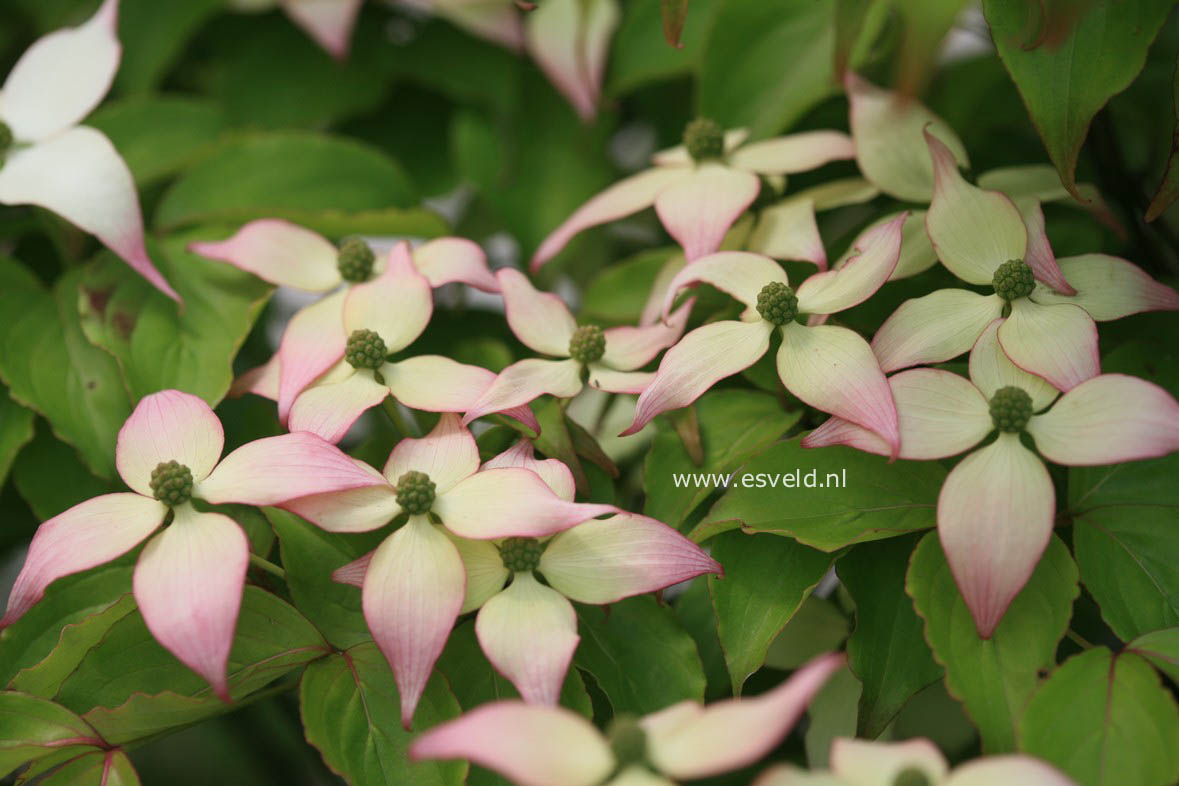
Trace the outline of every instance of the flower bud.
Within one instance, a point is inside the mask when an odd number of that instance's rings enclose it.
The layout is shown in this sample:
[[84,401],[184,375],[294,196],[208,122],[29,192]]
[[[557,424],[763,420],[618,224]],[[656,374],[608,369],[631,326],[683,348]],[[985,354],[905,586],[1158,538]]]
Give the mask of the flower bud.
[[1010,301],[1030,295],[1036,285],[1032,269],[1022,260],[1013,259],[1005,262],[996,269],[993,278],[993,286],[996,293],[1005,300]]
[[581,363],[586,364],[596,362],[604,356],[606,341],[603,330],[596,325],[587,325],[576,328],[569,342],[569,353],[571,357]]
[[407,513],[416,515],[425,514],[430,510],[435,499],[435,485],[426,473],[415,471],[408,471],[399,478],[396,485],[396,502]]
[[349,364],[358,369],[365,368],[376,370],[383,365],[387,358],[388,353],[385,343],[378,334],[372,331],[362,329],[353,331],[349,337],[346,345],[345,358]]
[[689,122],[685,128],[683,136],[683,143],[691,157],[698,162],[722,158],[724,154],[724,132],[720,125],[711,119],[700,117]]
[[1011,433],[1018,433],[1024,430],[1033,412],[1033,407],[1030,395],[1021,388],[1013,386],[1006,386],[996,391],[989,404],[989,408],[993,423],[995,428],[1002,432]]
[[779,282],[771,282],[763,287],[758,294],[756,308],[762,318],[778,326],[784,325],[795,319],[798,314],[798,299],[793,290],[786,284]]
[[897,773],[892,782],[892,786],[934,786],[927,775],[920,769],[913,767],[909,767]]
[[607,731],[607,737],[618,765],[618,769],[622,770],[631,765],[645,763],[647,757],[646,750],[646,734],[636,717],[629,715],[623,714],[615,717]]
[[529,537],[514,537],[506,539],[498,545],[504,567],[513,572],[532,572],[538,565],[545,547],[537,539]]
[[150,484],[154,497],[165,504],[174,507],[178,506],[188,501],[191,497],[193,486],[193,477],[189,467],[172,460],[167,462],[160,462],[151,474]]
[[369,244],[359,237],[348,237],[340,244],[338,254],[338,269],[342,278],[346,281],[354,283],[360,283],[368,280],[372,276],[375,260],[375,255]]

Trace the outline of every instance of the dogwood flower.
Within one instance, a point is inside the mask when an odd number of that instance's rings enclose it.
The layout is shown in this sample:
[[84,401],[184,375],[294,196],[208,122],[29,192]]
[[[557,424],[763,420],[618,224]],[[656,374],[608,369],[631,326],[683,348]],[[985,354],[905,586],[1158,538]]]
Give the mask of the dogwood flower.
[[239,12],[254,13],[278,7],[317,44],[337,60],[343,60],[348,55],[352,33],[364,0],[230,0],[230,6]]
[[[236,389],[277,399],[280,422],[286,424],[296,397],[314,380],[336,365],[345,355],[349,334],[345,330],[344,307],[352,289],[375,279],[383,282],[369,292],[388,294],[392,299],[381,305],[397,327],[382,338],[390,352],[404,347],[417,337],[428,322],[433,308],[430,288],[458,281],[489,292],[498,292],[498,285],[479,246],[462,238],[440,238],[411,250],[406,243],[395,244],[387,260],[378,258],[364,241],[355,238],[344,241],[338,248],[318,234],[283,220],[264,219],[245,224],[237,233],[224,241],[191,244],[190,251],[236,266],[271,283],[326,295],[320,300],[298,311],[287,325],[277,353],[267,364],[246,374]],[[454,374],[453,364],[437,363],[437,374]],[[420,361],[418,371],[425,371],[429,361]]]
[[[1011,362],[1000,344],[1003,320],[998,319],[986,327],[969,355],[969,380],[947,371],[924,368],[904,371],[889,378],[899,415],[901,458],[927,460],[967,453],[945,479],[936,508],[938,533],[946,558],[981,637],[989,639],[1010,603],[1027,582],[1051,536],[1055,513],[1055,489],[1043,460],[1020,442],[1023,433],[1031,437],[1042,459],[1067,466],[1101,465],[1162,456],[1179,449],[1179,403],[1157,385],[1122,374],[1098,375],[1074,387],[1057,400],[1058,391],[1040,377],[1026,372]],[[888,454],[892,447],[858,425],[834,417],[802,440],[805,447],[845,444],[873,453]],[[977,448],[989,434],[997,430],[997,439]]]
[[[516,686],[525,701],[555,705],[579,639],[576,614],[570,601],[602,605],[669,586],[705,573],[723,573],[722,567],[696,545],[660,521],[623,512],[608,518],[588,520],[549,537],[525,537],[463,542],[458,545],[467,571],[467,592],[460,614],[480,609],[476,621],[476,635],[491,664]],[[559,498],[572,503],[575,492],[574,475],[557,459],[536,460],[531,442],[524,440],[483,464],[483,470],[516,466],[537,473]],[[371,554],[337,571],[336,580],[361,585]],[[539,583],[536,574],[542,575],[548,584]]]
[[[238,524],[223,514],[197,511],[190,500],[270,506],[304,495],[372,486],[379,482],[334,446],[309,433],[288,434],[247,443],[219,461],[225,438],[218,418],[202,399],[180,391],[166,390],[143,397],[120,430],[116,450],[116,468],[133,493],[112,493],[84,501],[42,524],[32,540],[26,562],[15,582],[0,628],[16,621],[42,597],[47,587],[58,578],[106,563],[147,540],[133,573],[133,594],[149,630],[158,642],[209,683],[222,699],[229,701],[226,666],[238,614],[249,556],[248,541]],[[171,523],[149,539],[163,521]]]
[[[666,353],[652,382],[639,397],[633,423],[623,434],[635,433],[658,414],[690,405],[715,383],[752,365],[769,349],[771,334],[777,329],[783,338],[776,358],[779,377],[788,390],[810,406],[841,416],[878,434],[896,450],[899,443],[897,417],[889,386],[866,341],[850,329],[822,324],[827,315],[847,309],[867,299],[888,279],[899,257],[903,215],[865,235],[857,256],[841,269],[813,274],[794,291],[780,265],[767,257],[746,252],[720,252],[686,266],[671,283],[664,307],[665,314],[682,287],[701,282],[711,284],[747,306],[740,319],[711,322],[689,333]],[[812,315],[806,326],[795,321],[799,313]]]
[[[1179,292],[1157,283],[1128,261],[1094,253],[1057,262],[1050,252],[1033,254],[1031,239],[1043,233],[1029,231],[1020,212],[1007,196],[973,186],[962,177],[950,149],[926,131],[926,138],[933,163],[935,186],[925,227],[942,263],[965,282],[992,285],[995,293],[985,296],[967,290],[947,289],[905,302],[880,328],[873,340],[873,349],[886,372],[921,363],[937,363],[966,352],[992,320],[1010,313],[998,336],[1005,352],[1021,368],[1044,377],[1060,390],[1067,390],[1100,373],[1095,319],[1108,320],[1143,311],[1179,309]],[[1054,293],[1052,284],[1058,277],[1072,282],[1075,294]]]
[[516,466],[481,469],[475,439],[454,414],[443,414],[435,428],[423,439],[401,439],[392,452],[382,474],[360,464],[378,483],[372,487],[303,497],[283,506],[331,532],[359,532],[377,529],[403,514],[408,518],[373,553],[363,572],[363,611],[373,637],[391,665],[400,693],[402,721],[408,727],[428,678],[469,592],[464,560],[467,550],[481,548],[480,542],[512,537],[542,538],[616,509],[611,505],[576,503],[559,498],[536,473]]
[[773,176],[808,171],[834,160],[849,159],[855,154],[850,137],[838,131],[811,131],[745,144],[748,132],[743,129],[724,132],[714,121],[702,118],[687,124],[683,145],[656,153],[652,159],[654,167],[623,179],[588,201],[547,237],[534,254],[531,268],[538,269],[563,249],[570,239],[584,229],[624,217],[653,205],[665,229],[682,246],[688,263],[715,251],[736,219],[751,205],[762,187],[758,175]]
[[57,30],[37,40],[16,62],[0,90],[0,203],[11,205],[36,205],[51,210],[85,231],[91,233],[164,294],[179,302],[180,298],[154,266],[146,250],[138,196],[131,173],[110,140],[98,130],[79,124],[107,94],[121,60],[121,46],[117,36],[118,0],[105,0],[93,17],[79,27]]
[[739,769],[769,753],[788,734],[829,676],[843,665],[843,655],[829,654],[815,658],[774,689],[755,697],[725,700],[706,707],[689,699],[640,718],[616,717],[606,736],[580,715],[564,708],[507,701],[485,704],[456,719],[429,729],[409,746],[412,760],[466,759],[495,771],[521,786],[674,786],[677,780],[703,778]]
[[526,276],[518,270],[506,268],[496,272],[504,299],[506,315],[510,329],[522,343],[539,353],[564,359],[560,360],[529,358],[506,367],[466,414],[465,423],[485,414],[521,406],[545,394],[567,399],[576,396],[584,387],[583,376],[592,388],[617,393],[640,393],[651,381],[655,374],[635,370],[650,362],[661,350],[675,343],[683,332],[690,310],[690,303],[683,306],[662,323],[641,327],[615,327],[604,330],[595,324],[578,326],[570,310],[557,295],[536,290]]
[[1049,765],[1032,757],[1021,755],[988,756],[976,759],[951,770],[944,756],[932,742],[923,738],[891,743],[838,738],[832,744],[830,756],[830,772],[807,772],[788,765],[781,765],[766,772],[755,781],[753,786],[998,786],[1075,786],[1073,781]]

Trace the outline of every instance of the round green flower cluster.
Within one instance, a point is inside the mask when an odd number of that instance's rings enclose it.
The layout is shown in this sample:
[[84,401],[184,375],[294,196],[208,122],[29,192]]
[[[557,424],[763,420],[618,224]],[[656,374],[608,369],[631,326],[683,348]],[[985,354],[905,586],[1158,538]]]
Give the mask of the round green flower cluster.
[[1021,432],[1027,425],[1033,412],[1033,407],[1030,395],[1021,388],[1013,386],[1006,386],[996,391],[989,403],[989,409],[995,428],[1002,432],[1011,433]]
[[913,767],[909,767],[902,770],[893,778],[893,786],[932,786],[931,782],[928,777],[923,771]]
[[584,364],[596,362],[604,356],[606,341],[603,330],[598,325],[585,325],[577,328],[574,332],[569,343],[569,353],[572,358]]
[[193,486],[193,477],[190,468],[174,460],[159,463],[151,473],[150,484],[154,497],[158,500],[172,507],[178,506],[188,501],[191,497]]
[[396,484],[396,502],[407,513],[416,515],[425,514],[430,510],[435,499],[435,485],[426,473],[411,470],[401,475]]
[[544,549],[542,544],[537,539],[529,537],[512,537],[504,540],[498,547],[504,567],[513,572],[526,572],[535,570],[538,565]]
[[369,244],[359,237],[351,237],[344,240],[339,247],[337,261],[338,269],[342,278],[347,282],[360,283],[366,281],[371,277],[375,262],[375,255]]
[[995,271],[992,284],[996,293],[1002,298],[1009,301],[1028,296],[1035,288],[1035,279],[1031,269],[1023,260],[1013,259],[1002,263]]
[[711,119],[701,117],[690,121],[685,128],[683,135],[683,143],[691,157],[696,161],[700,162],[712,159],[718,159],[724,156],[724,132],[721,126]]
[[780,326],[794,320],[798,314],[798,299],[791,287],[781,282],[771,282],[762,288],[757,297],[757,310],[763,319]]
[[362,368],[375,369],[380,368],[387,359],[388,351],[382,338],[376,333],[369,330],[362,329],[353,331],[348,339],[345,352],[345,358],[349,364],[358,369]]

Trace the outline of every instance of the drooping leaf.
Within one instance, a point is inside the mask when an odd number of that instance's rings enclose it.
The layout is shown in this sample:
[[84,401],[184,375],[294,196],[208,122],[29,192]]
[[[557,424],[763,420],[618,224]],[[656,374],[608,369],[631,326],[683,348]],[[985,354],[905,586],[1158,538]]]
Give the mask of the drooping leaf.
[[728,532],[712,540],[712,556],[726,568],[724,578],[709,576],[710,590],[716,615],[718,635],[723,649],[734,695],[740,695],[745,680],[764,664],[771,643],[799,609],[803,602],[826,573],[832,561],[832,555],[804,546],[789,538]]
[[241,222],[264,217],[285,218],[332,235],[333,229],[344,228],[344,233],[432,235],[445,230],[440,217],[424,208],[413,207],[418,197],[400,164],[372,147],[344,138],[301,132],[277,132],[251,135],[224,146],[189,170],[168,189],[155,214],[155,226],[165,232],[200,223]]
[[906,579],[906,590],[913,599],[917,614],[924,620],[925,634],[937,660],[946,668],[946,684],[950,693],[961,701],[981,734],[984,753],[1004,752],[1016,749],[1017,726],[1025,705],[1037,687],[1040,670],[1054,666],[1056,649],[1070,621],[1073,601],[1078,595],[1077,570],[1063,543],[1054,536],[1026,586],[1012,602],[994,634],[987,641],[979,638],[971,615],[955,583],[935,531],[925,536],[914,551]]
[[695,486],[688,474],[727,474],[735,471],[748,458],[771,444],[799,420],[802,411],[786,411],[775,396],[750,390],[722,390],[708,393],[696,402],[695,407],[704,457],[699,466],[689,457],[678,434],[664,419],[656,420],[656,435],[644,462],[644,475],[647,494],[644,505],[645,514],[678,528],[702,501],[716,489],[710,484]]
[[33,439],[34,433],[33,421],[34,417],[33,411],[22,406],[13,401],[4,386],[0,384],[0,486],[3,486],[14,461],[21,449]]
[[610,701],[616,713],[646,714],[686,699],[703,700],[705,685],[703,667],[693,639],[682,627],[670,609],[660,605],[650,596],[639,596],[626,599],[606,607],[583,606],[578,608],[580,644],[574,656],[574,664],[590,673]]
[[662,0],[661,8],[664,36],[668,44],[678,49],[684,47],[681,38],[682,32],[689,9],[689,0]]
[[613,38],[606,90],[609,95],[620,96],[650,84],[688,74],[696,67],[706,40],[711,30],[714,15],[721,3],[716,0],[688,0],[681,32],[679,48],[667,45],[661,21],[662,5],[652,2],[624,3],[622,20]]
[[911,96],[920,93],[925,84],[937,53],[941,51],[941,42],[953,26],[966,0],[909,0],[895,5],[903,20],[896,72],[895,87],[900,93]]
[[675,598],[673,609],[682,627],[692,636],[703,665],[706,678],[706,700],[711,702],[731,694],[731,684],[717,632],[716,617],[706,576],[700,576],[690,582],[687,588]]
[[0,773],[6,774],[22,764],[57,752],[64,747],[69,747],[79,752],[96,747],[102,742],[88,724],[65,707],[45,699],[17,692],[0,692]]
[[221,110],[214,102],[190,97],[164,94],[157,96],[138,96],[104,104],[86,122],[107,134],[126,162],[140,187],[151,184],[176,173],[213,149],[219,136],[227,129],[228,123]]
[[851,621],[832,600],[812,594],[805,599],[795,614],[771,643],[766,655],[765,666],[787,671],[799,668],[812,659],[824,653],[840,650],[851,632]]
[[844,666],[831,676],[807,707],[808,722],[804,738],[808,764],[814,769],[829,767],[829,756],[833,741],[841,737],[852,737],[856,734],[857,720],[857,708],[861,697],[862,685],[850,668]]
[[371,639],[361,608],[361,594],[358,588],[331,580],[333,571],[373,550],[384,537],[386,533],[342,534],[329,533],[293,514],[276,508],[265,508],[265,513],[278,535],[287,585],[294,603],[334,646],[344,649]]
[[[66,706],[80,712],[110,743],[123,743],[232,709],[213,694],[208,684],[155,642],[139,614],[128,615],[113,625],[98,645],[89,651],[59,689],[56,698]],[[296,609],[274,595],[251,585],[246,585],[228,669],[230,696],[241,698],[302,665],[325,656],[330,649],[318,632]]]
[[1179,780],[1179,707],[1149,665],[1135,653],[1115,655],[1104,647],[1096,647],[1073,657],[1055,670],[1028,703],[1020,728],[1021,750],[1052,763],[1083,786],[1112,786],[1132,783],[1144,786],[1167,786]]
[[185,300],[182,309],[109,254],[102,255],[86,269],[81,281],[79,306],[82,328],[91,342],[107,350],[116,358],[134,400],[161,389],[178,389],[200,396],[214,407],[227,392],[233,379],[233,360],[272,291],[272,287],[253,276],[224,263],[203,258],[186,250],[189,243],[225,234],[215,230],[176,233],[156,247],[154,256],[161,271]]
[[830,552],[854,543],[891,537],[934,526],[936,500],[947,471],[935,462],[898,461],[889,465],[886,458],[843,447],[804,449],[797,438],[775,444],[744,464],[723,496],[717,502],[690,535],[697,542],[740,525],[746,532],[770,532],[791,537],[806,545]]
[[132,409],[114,358],[88,342],[79,324],[77,301],[81,270],[72,270],[59,278],[52,292],[46,291],[27,269],[12,260],[0,258],[0,312],[7,316],[0,323],[0,378],[7,384],[11,399],[45,416],[57,436],[77,449],[88,468],[102,478],[113,479],[115,436]]
[[[319,749],[327,766],[340,775],[352,786],[457,786],[464,782],[468,765],[460,761],[409,763],[407,748],[415,734],[402,729],[399,711],[400,699],[392,673],[378,648],[370,642],[358,645],[309,666],[302,679],[299,692],[301,717],[308,741]],[[457,716],[461,708],[437,672],[427,685],[414,717],[414,733]]]
[[847,646],[849,665],[864,685],[859,701],[858,735],[871,739],[878,737],[912,696],[942,676],[943,670],[934,660],[912,601],[905,593],[905,576],[917,537],[908,536],[876,542],[859,544],[837,561],[837,573],[856,604],[856,624]]
[[1000,58],[1014,81],[1065,187],[1081,199],[1076,182],[1076,164],[1092,119],[1111,97],[1125,89],[1143,68],[1148,49],[1173,6],[1172,0],[1096,0],[1077,18],[1063,39],[1051,46],[1037,41],[1029,32],[1037,29],[1032,16],[1042,13],[1040,4],[984,0],[983,7]]
[[1172,480],[1179,469],[1179,455],[1152,460],[1100,467],[1077,467],[1069,470],[1069,509],[1074,521],[1074,548],[1083,583],[1097,601],[1107,625],[1124,641],[1151,631],[1179,625],[1179,542],[1173,534],[1179,503],[1179,492]]

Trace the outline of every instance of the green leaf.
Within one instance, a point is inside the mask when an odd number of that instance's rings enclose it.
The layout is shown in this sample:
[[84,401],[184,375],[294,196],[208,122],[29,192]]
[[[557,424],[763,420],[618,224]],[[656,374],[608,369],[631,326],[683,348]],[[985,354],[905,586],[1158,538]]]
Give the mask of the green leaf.
[[1098,0],[1079,16],[1062,40],[1051,46],[1035,41],[1040,5],[996,0],[984,0],[983,7],[998,54],[1019,92],[1065,187],[1080,199],[1076,181],[1076,163],[1093,118],[1111,97],[1126,89],[1143,68],[1148,50],[1174,4],[1172,0]]
[[712,27],[712,19],[721,4],[720,0],[675,0],[686,7],[680,39],[682,45],[678,48],[668,45],[663,28],[661,4],[653,2],[624,3],[622,20],[612,40],[606,92],[613,96],[620,96],[652,83],[687,75],[696,67],[707,37]]
[[334,646],[344,649],[371,639],[361,608],[361,594],[358,588],[333,581],[331,577],[335,570],[373,550],[387,536],[386,532],[341,535],[327,532],[291,513],[275,508],[265,508],[264,512],[278,536],[287,585],[294,603]]
[[20,671],[43,661],[57,646],[65,628],[82,623],[91,616],[102,613],[130,593],[133,557],[125,557],[113,563],[108,563],[84,572],[61,578],[50,585],[43,598],[14,623],[0,632],[0,685],[7,686]]
[[1069,506],[1074,524],[1074,547],[1083,582],[1100,606],[1103,619],[1122,640],[1129,640],[1147,632],[1179,625],[1179,543],[1172,533],[1179,504],[1179,488],[1172,482],[1179,467],[1179,454],[1163,458],[1110,466],[1073,468],[1069,470]]
[[221,109],[212,101],[166,94],[157,96],[138,96],[104,104],[86,122],[107,134],[127,163],[140,187],[151,184],[174,174],[211,151],[228,125]]
[[17,489],[38,519],[44,521],[83,501],[102,494],[127,490],[120,478],[110,482],[95,477],[82,463],[76,450],[53,437],[45,421],[39,420],[35,426],[36,436],[17,456],[12,468],[12,478]]
[[644,475],[647,494],[644,505],[645,514],[675,527],[680,527],[693,511],[715,488],[706,486],[695,487],[685,482],[687,473],[726,474],[734,471],[751,456],[770,445],[798,421],[802,411],[785,411],[777,398],[768,394],[746,390],[721,390],[708,393],[696,402],[695,407],[704,454],[704,461],[698,467],[689,457],[679,436],[665,419],[656,420],[656,435],[644,462]]
[[1149,633],[1139,637],[1128,644],[1126,651],[1136,653],[1147,659],[1158,669],[1175,681],[1179,682],[1179,628],[1170,628]]
[[190,242],[222,236],[222,232],[201,230],[171,234],[164,243],[156,246],[153,257],[162,273],[185,300],[180,308],[111,254],[104,254],[86,268],[81,281],[79,307],[82,329],[93,344],[103,348],[116,358],[134,400],[161,389],[179,389],[199,396],[214,407],[228,391],[233,379],[233,360],[274,288],[224,262],[209,260],[185,250]]
[[852,671],[846,665],[831,675],[807,707],[808,723],[804,736],[808,764],[813,769],[828,767],[831,747],[836,738],[847,738],[855,736],[857,723],[857,706],[861,699],[862,686]]
[[131,409],[115,360],[86,340],[78,320],[77,304],[80,270],[71,270],[59,278],[53,292],[47,292],[27,269],[12,260],[0,258],[0,313],[11,315],[0,323],[0,376],[8,387],[11,399],[47,417],[57,437],[77,448],[88,468],[102,478],[113,478],[115,437]]
[[[414,734],[401,728],[400,699],[392,673],[375,644],[365,643],[309,666],[300,685],[300,713],[308,741],[320,750],[326,764],[352,786],[456,786],[464,782],[467,764],[460,761],[410,763],[406,751]],[[461,709],[441,677],[435,673],[428,683],[414,717],[414,731],[418,732],[458,715]]]
[[[805,545],[832,552],[852,543],[882,539],[935,526],[935,504],[947,471],[937,462],[898,461],[889,465],[886,458],[843,447],[803,449],[800,437],[775,444],[745,464],[730,487],[690,535],[698,543],[717,533],[741,526],[746,532],[770,532],[794,538]],[[752,487],[742,486],[749,475]]]
[[225,146],[190,169],[166,192],[155,215],[155,226],[164,232],[199,223],[240,222],[266,217],[278,217],[313,226],[318,219],[329,222],[345,214],[379,211],[388,234],[426,234],[438,229],[438,218],[427,210],[412,207],[418,198],[401,165],[372,147],[343,138],[305,132],[277,132],[247,136]]
[[712,118],[728,128],[749,127],[754,138],[769,136],[791,125],[811,108],[838,91],[834,70],[835,40],[835,3],[806,0],[781,0],[775,3],[752,3],[745,0],[721,0],[698,67],[698,102],[700,114]]
[[679,248],[663,247],[642,252],[606,268],[589,283],[582,297],[580,316],[586,322],[609,324],[637,324],[650,294],[661,271],[672,258],[680,254]]
[[33,439],[34,433],[33,421],[34,413],[30,410],[21,406],[12,400],[4,386],[0,384],[0,486],[3,486],[14,461],[21,449]]
[[101,742],[87,723],[66,708],[45,699],[15,692],[0,692],[0,773],[6,774],[22,764],[56,752],[66,745],[80,751],[87,747],[94,747]]
[[190,38],[202,25],[225,5],[226,0],[189,0],[179,3],[162,3],[155,0],[121,0],[119,11],[119,33],[123,48],[122,60],[115,81],[115,88],[121,92],[142,92],[159,84],[182,51]]
[[703,701],[705,686],[703,667],[693,639],[682,627],[671,610],[661,605],[651,596],[636,596],[605,607],[582,606],[578,608],[580,644],[574,656],[574,664],[590,673],[609,700],[615,713],[646,714],[686,699]]
[[905,590],[905,575],[917,538],[912,536],[858,545],[837,561],[837,573],[856,604],[856,625],[847,645],[849,664],[862,683],[857,735],[871,739],[877,738],[912,696],[941,677],[944,671],[934,660],[923,634],[922,625]]
[[689,0],[662,0],[661,8],[664,36],[668,44],[678,49],[684,47],[681,38],[683,29],[689,9]]
[[211,74],[209,90],[235,125],[268,128],[327,128],[347,117],[377,109],[386,92],[385,80],[380,72],[354,55],[342,62],[335,60],[287,17],[276,16],[220,20],[224,33],[216,41],[217,70]]
[[1179,707],[1148,664],[1139,656],[1129,653],[1114,656],[1106,647],[1098,647],[1074,656],[1053,672],[1027,705],[1021,726],[1021,750],[1052,763],[1083,786],[1118,786],[1131,783],[1143,786],[1169,786],[1179,778]]
[[804,600],[798,610],[770,645],[765,661],[767,667],[787,671],[797,669],[818,655],[840,649],[852,629],[850,621],[833,601],[812,595]]
[[140,781],[134,768],[127,756],[119,749],[87,753],[73,759],[44,779],[37,782],[42,786],[140,786]]
[[58,642],[46,657],[34,665],[20,671],[11,682],[11,688],[27,693],[48,698],[55,696],[65,680],[77,667],[89,651],[101,642],[112,626],[137,608],[133,597],[128,593],[111,605],[74,623],[67,624],[62,629]]
[[731,691],[730,681],[717,631],[716,615],[713,607],[707,577],[700,576],[690,582],[687,588],[674,599],[674,609],[677,619],[694,640],[703,665],[706,678],[706,701],[713,701],[729,696]]
[[1070,621],[1073,600],[1078,596],[1077,569],[1063,543],[1054,535],[1029,581],[1013,601],[990,640],[979,639],[972,617],[958,590],[935,532],[925,536],[913,552],[905,587],[925,625],[925,636],[938,660],[946,669],[946,684],[950,694],[962,701],[981,735],[983,750],[988,753],[1013,751],[1016,746],[1016,727],[1027,701],[1037,687],[1039,670],[1054,666],[1056,649]]
[[[108,742],[119,744],[233,709],[212,694],[206,682],[184,666],[153,639],[140,615],[129,615],[113,625],[99,644],[88,652],[60,688],[56,698],[66,706],[82,713]],[[246,585],[228,669],[230,695],[240,699],[286,673],[328,653],[328,645],[310,623],[289,604],[257,587]]]
[[828,570],[832,560],[831,555],[799,544],[788,537],[750,536],[740,532],[727,532],[712,541],[712,556],[726,568],[724,578],[709,576],[709,586],[716,615],[718,635],[723,649],[734,695],[739,695],[746,679],[764,665],[770,644],[791,619]]

